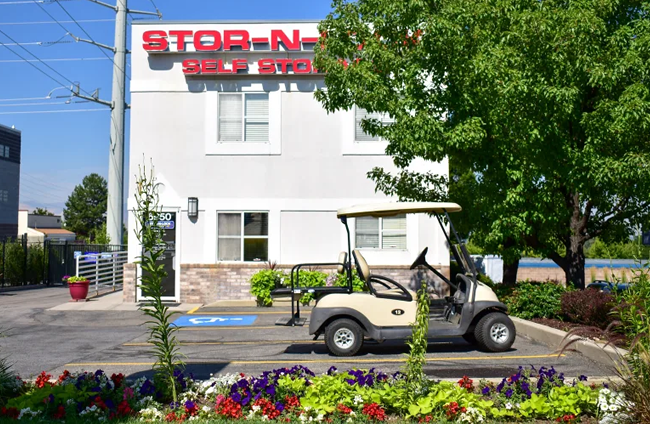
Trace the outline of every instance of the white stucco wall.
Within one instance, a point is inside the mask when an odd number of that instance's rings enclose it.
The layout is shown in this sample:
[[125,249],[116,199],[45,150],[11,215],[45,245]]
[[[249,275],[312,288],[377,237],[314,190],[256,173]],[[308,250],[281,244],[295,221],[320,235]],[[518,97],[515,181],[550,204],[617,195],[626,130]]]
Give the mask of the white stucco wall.
[[[354,111],[327,113],[313,97],[314,88],[323,86],[322,76],[249,75],[188,77],[182,73],[181,60],[190,57],[231,58],[289,57],[312,57],[314,52],[228,53],[173,53],[149,54],[142,49],[142,32],[153,29],[246,29],[254,36],[268,33],[270,29],[301,29],[301,34],[318,37],[315,23],[226,24],[213,23],[153,24],[133,24],[131,99],[130,175],[135,176],[141,163],[154,164],[156,177],[162,183],[161,202],[165,207],[180,211],[178,257],[181,264],[212,264],[216,262],[217,230],[217,211],[269,211],[269,259],[283,264],[310,261],[334,262],[347,245],[344,228],[336,218],[335,210],[348,205],[387,200],[383,194],[375,192],[374,183],[366,177],[367,172],[377,166],[395,170],[390,157],[384,154],[385,142],[354,143]],[[266,148],[246,151],[246,147],[230,147],[217,144],[217,96],[220,91],[269,91],[270,127],[270,142]],[[407,223],[407,250],[363,250],[370,265],[409,265],[423,247],[429,246],[428,260],[432,264],[449,265],[448,249],[436,221],[423,216],[409,216]],[[129,212],[129,261],[134,261],[139,252],[133,231],[136,222]],[[446,174],[449,166],[445,163],[416,163],[411,168]],[[191,222],[186,214],[188,197],[199,197],[200,216]],[[134,180],[131,176],[128,201],[129,211],[134,207]]]

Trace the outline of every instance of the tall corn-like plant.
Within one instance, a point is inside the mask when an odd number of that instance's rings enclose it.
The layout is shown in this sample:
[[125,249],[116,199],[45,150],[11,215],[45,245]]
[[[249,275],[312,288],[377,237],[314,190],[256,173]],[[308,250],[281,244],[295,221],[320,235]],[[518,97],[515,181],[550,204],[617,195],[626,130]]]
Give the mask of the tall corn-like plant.
[[142,247],[142,254],[136,263],[141,265],[142,273],[140,287],[147,300],[140,308],[151,319],[146,322],[149,326],[150,332],[149,342],[153,344],[153,351],[157,358],[154,367],[155,372],[161,377],[163,382],[169,382],[174,402],[178,401],[174,373],[175,369],[185,366],[180,358],[179,345],[175,335],[179,327],[171,326],[171,318],[174,313],[162,302],[162,281],[166,274],[162,265],[157,262],[163,254],[165,249],[165,244],[162,238],[162,230],[156,225],[158,217],[161,211],[155,180],[152,172],[147,173],[145,166],[139,168],[139,174],[136,181],[136,192],[135,196],[136,204],[135,214],[136,218],[136,236]]
[[406,382],[408,389],[408,394],[412,402],[425,392],[427,388],[427,378],[424,372],[423,367],[426,361],[426,357],[428,342],[429,312],[429,298],[426,282],[422,282],[421,286],[417,293],[417,309],[415,322],[411,325],[412,329],[412,334],[407,343],[410,348],[405,370]]

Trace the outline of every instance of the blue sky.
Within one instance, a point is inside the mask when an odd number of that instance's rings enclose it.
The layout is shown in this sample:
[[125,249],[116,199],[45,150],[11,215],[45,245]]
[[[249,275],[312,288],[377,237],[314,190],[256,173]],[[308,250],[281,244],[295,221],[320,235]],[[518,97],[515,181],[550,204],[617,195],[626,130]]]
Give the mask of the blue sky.
[[[22,130],[22,150],[20,208],[43,207],[60,214],[70,192],[86,175],[95,172],[107,178],[110,114],[109,109],[94,103],[67,103],[69,91],[57,88],[63,84],[69,86],[71,81],[80,83],[82,89],[91,92],[99,88],[99,97],[110,101],[112,76],[112,64],[96,46],[75,42],[65,31],[83,38],[88,38],[66,13],[66,10],[96,42],[113,45],[114,29],[114,11],[86,0],[62,0],[58,3],[47,0],[39,4],[18,0],[0,0],[0,31],[0,41],[54,78],[56,82],[26,63],[4,46],[0,45],[0,124]],[[153,0],[163,15],[163,20],[240,20],[323,19],[330,10],[331,0],[214,0],[210,1],[188,0]],[[129,0],[128,8],[140,10],[155,10],[151,0]],[[59,75],[38,61],[7,37],[12,38],[23,47],[57,71]],[[127,112],[126,166],[128,171],[128,143],[129,113]],[[142,15],[131,15],[134,20],[149,18]],[[79,59],[83,60],[47,61],[53,59]],[[48,13],[61,23],[64,28],[55,23]],[[43,113],[37,111],[67,111]],[[113,4],[115,0],[103,0]],[[129,97],[127,79],[127,103]],[[105,52],[112,57],[112,52]]]

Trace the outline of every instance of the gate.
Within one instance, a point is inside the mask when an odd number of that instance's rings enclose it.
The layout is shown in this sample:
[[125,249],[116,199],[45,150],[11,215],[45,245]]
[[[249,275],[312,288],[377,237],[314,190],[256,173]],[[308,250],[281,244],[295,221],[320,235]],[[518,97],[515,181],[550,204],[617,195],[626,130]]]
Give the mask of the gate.
[[108,245],[86,244],[52,243],[48,241],[46,244],[46,250],[48,257],[48,265],[47,284],[61,283],[64,276],[71,276],[76,274],[76,257],[82,255],[97,254],[103,252],[117,252],[126,250],[126,245]]

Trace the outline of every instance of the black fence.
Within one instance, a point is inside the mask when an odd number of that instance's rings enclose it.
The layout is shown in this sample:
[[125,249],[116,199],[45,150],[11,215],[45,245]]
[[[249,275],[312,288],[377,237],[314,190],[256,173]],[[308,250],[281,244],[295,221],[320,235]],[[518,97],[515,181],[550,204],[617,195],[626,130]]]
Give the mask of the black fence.
[[113,252],[126,250],[126,245],[104,245],[77,243],[43,242],[31,242],[24,236],[20,238],[5,240],[0,242],[0,287],[21,286],[39,284],[51,285],[62,282],[63,276],[75,274],[76,265],[75,258],[79,255],[103,252]]

